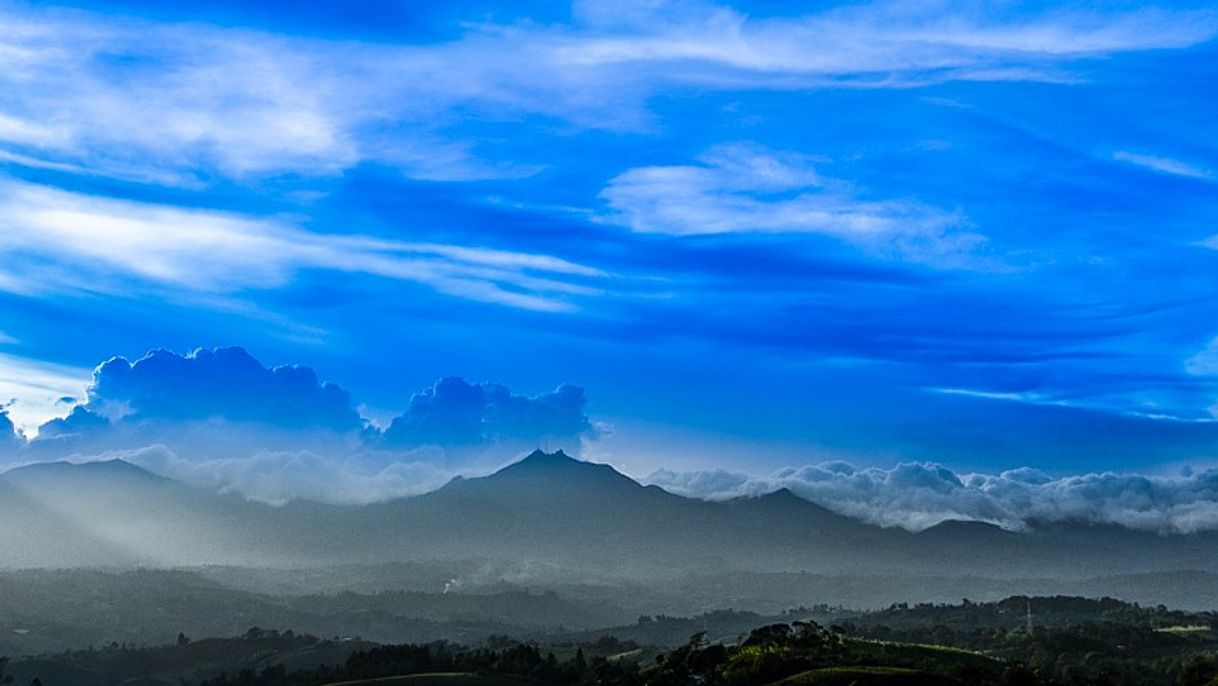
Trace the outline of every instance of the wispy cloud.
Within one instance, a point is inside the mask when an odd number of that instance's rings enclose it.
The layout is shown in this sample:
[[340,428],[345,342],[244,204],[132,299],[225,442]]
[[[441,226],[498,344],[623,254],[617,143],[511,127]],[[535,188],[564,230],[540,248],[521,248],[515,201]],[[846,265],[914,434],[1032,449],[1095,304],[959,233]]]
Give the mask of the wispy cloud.
[[647,127],[646,99],[675,85],[727,88],[906,87],[951,80],[1061,80],[1059,61],[1134,50],[1187,47],[1216,35],[1218,19],[1213,13],[1137,10],[1109,13],[1051,13],[1013,22],[977,15],[919,13],[895,3],[779,19],[756,19],[720,6],[691,2],[678,10],[664,5],[624,21],[621,14],[584,10],[576,25],[473,25],[456,41],[432,45],[372,44],[279,36],[247,30],[112,19],[83,12],[0,9],[0,53],[5,63],[0,85],[8,95],[0,109],[0,138],[8,163],[40,166],[57,165],[157,183],[199,184],[216,175],[247,179],[288,172],[313,176],[333,174],[368,160],[392,165],[417,178],[450,180],[526,176],[540,167],[480,159],[474,140],[457,141],[443,135],[445,127],[472,113],[487,121],[533,113],[587,128]]
[[108,291],[127,278],[202,293],[229,293],[282,286],[301,271],[320,269],[422,283],[448,295],[519,308],[547,311],[573,310],[572,297],[597,295],[598,289],[581,282],[606,275],[602,271],[550,256],[455,245],[396,241],[367,236],[314,233],[276,219],[254,218],[231,213],[111,199],[73,193],[42,186],[11,182],[0,184],[0,218],[6,229],[0,236],[0,255],[6,256],[6,265],[0,269],[0,283],[29,294],[47,290]]
[[[1211,12],[1176,12],[1145,10],[1112,14],[1061,12],[1004,23],[985,18],[983,12],[946,15],[916,10],[903,3],[878,3],[792,18],[754,19],[730,9],[703,4],[701,12],[685,12],[676,22],[663,16],[664,4],[655,5],[658,11],[633,18],[633,28],[642,29],[633,35],[588,38],[565,47],[561,55],[576,63],[670,62],[706,62],[753,72],[780,72],[845,76],[873,73],[914,74],[943,70],[931,79],[980,78],[1002,66],[1014,68],[1003,78],[1012,78],[1020,65],[1043,64],[1044,58],[1191,46],[1212,37],[1218,29],[1218,16]],[[1022,78],[1037,79],[1036,71],[1023,69]]]
[[613,178],[601,194],[612,211],[603,220],[624,225],[637,232],[682,235],[734,233],[810,233],[830,236],[880,252],[894,252],[902,257],[925,261],[956,262],[984,238],[961,228],[961,216],[905,199],[865,199],[845,181],[821,176],[813,166],[817,160],[798,154],[772,151],[754,145],[738,144],[717,147],[701,155],[695,165],[635,167]]
[[1126,151],[1117,151],[1112,154],[1112,159],[1147,169],[1157,173],[1203,180],[1215,180],[1215,174],[1212,170],[1167,157],[1149,155]]

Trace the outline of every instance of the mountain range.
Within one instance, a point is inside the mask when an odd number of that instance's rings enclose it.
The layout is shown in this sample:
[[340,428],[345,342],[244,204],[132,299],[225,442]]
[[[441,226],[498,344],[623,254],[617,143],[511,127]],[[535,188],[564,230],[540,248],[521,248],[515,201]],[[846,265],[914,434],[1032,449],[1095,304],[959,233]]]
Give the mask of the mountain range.
[[951,521],[917,533],[875,526],[843,516],[783,489],[762,496],[723,501],[694,500],[640,484],[607,465],[584,462],[561,453],[537,452],[484,478],[457,478],[432,493],[375,504],[340,506],[301,501],[275,506],[249,501],[235,494],[204,491],[151,473],[125,462],[45,463],[16,468],[0,475],[0,566],[11,568],[94,566],[159,567],[212,564],[259,566],[316,566],[418,560],[504,560],[563,570],[590,578],[645,579],[660,574],[756,571],[838,574],[972,576],[992,578],[1080,578],[1187,570],[1218,571],[1218,533],[1164,535],[1084,522],[1035,522],[1025,531],[1009,531],[984,523]]

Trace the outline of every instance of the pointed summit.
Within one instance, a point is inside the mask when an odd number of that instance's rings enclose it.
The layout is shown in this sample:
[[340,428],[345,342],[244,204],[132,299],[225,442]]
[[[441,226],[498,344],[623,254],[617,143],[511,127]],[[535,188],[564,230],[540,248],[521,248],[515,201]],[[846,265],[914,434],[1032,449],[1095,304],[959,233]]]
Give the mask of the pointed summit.
[[583,461],[570,456],[560,449],[550,453],[538,449],[516,463],[507,466],[484,479],[489,482],[500,482],[524,480],[555,481],[561,482],[553,485],[573,485],[577,483],[589,484],[593,483],[621,485],[628,484],[633,487],[642,488],[636,482],[617,471],[610,465]]
[[524,458],[487,476],[455,480],[436,493],[480,494],[495,499],[508,499],[523,503],[539,498],[546,500],[565,497],[595,500],[607,498],[618,499],[635,495],[648,489],[606,464],[587,462],[572,457],[561,450],[550,452],[535,450]]
[[562,470],[576,470],[582,468],[599,466],[569,456],[563,450],[559,449],[551,453],[537,449],[522,459],[499,470],[491,476],[494,477],[506,474],[554,472]]

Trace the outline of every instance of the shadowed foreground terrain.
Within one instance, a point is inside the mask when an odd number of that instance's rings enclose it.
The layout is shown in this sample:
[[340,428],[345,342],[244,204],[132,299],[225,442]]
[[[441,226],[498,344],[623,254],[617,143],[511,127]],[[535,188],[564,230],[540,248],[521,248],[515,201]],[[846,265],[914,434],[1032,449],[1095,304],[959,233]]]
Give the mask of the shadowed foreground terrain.
[[1013,597],[994,603],[899,605],[869,613],[838,611],[840,621],[828,625],[797,617],[802,613],[766,618],[751,615],[749,626],[730,624],[743,616],[641,617],[634,626],[653,629],[651,642],[624,626],[588,633],[558,633],[521,640],[496,635],[470,645],[444,641],[383,645],[348,637],[321,638],[288,630],[249,629],[241,637],[192,640],[183,633],[168,645],[149,647],[119,644],[21,658],[6,666],[17,684],[38,681],[46,686],[101,686],[108,684],[227,686],[320,686],[364,684],[406,684],[416,686],[462,686],[699,684],[733,686],[750,684],[895,685],[1020,684],[1210,686],[1218,683],[1218,614],[1147,608],[1110,599],[1094,600],[1070,597]]

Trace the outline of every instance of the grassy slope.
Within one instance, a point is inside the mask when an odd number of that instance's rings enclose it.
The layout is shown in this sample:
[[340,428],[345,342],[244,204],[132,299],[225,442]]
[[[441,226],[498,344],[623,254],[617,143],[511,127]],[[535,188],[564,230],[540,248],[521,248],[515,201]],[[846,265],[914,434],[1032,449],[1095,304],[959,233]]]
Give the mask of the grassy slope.
[[326,686],[534,686],[532,682],[526,679],[501,675],[481,675],[466,673],[431,673],[353,681],[337,682]]
[[833,667],[808,671],[779,682],[783,686],[962,686],[962,682],[948,677],[910,669],[885,667]]

